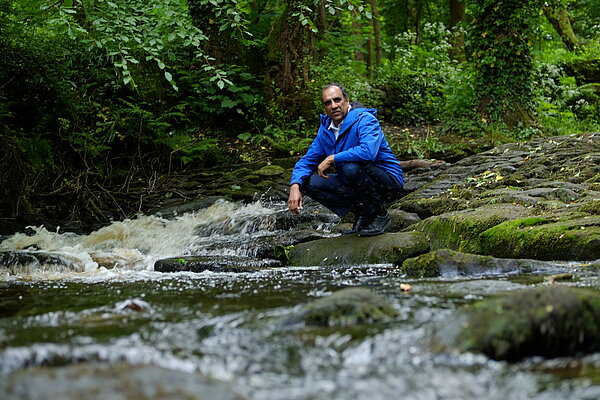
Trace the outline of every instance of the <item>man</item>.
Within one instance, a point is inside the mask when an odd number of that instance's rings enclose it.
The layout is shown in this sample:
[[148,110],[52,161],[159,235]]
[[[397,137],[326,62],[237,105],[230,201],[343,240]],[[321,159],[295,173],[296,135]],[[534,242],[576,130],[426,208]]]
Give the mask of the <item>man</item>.
[[[341,217],[352,211],[356,219],[351,229],[342,234],[357,234],[362,237],[379,235],[385,232],[391,224],[389,216],[385,208],[385,203],[400,198],[403,186],[403,172],[400,164],[391,150],[377,121],[375,109],[368,109],[358,103],[350,103],[345,90],[341,85],[333,83],[326,86],[321,93],[325,114],[320,116],[320,126],[316,137],[307,152],[295,165],[290,183],[288,207],[291,212],[298,214],[303,207],[302,195],[307,195],[322,204]],[[331,167],[335,167],[335,173],[330,173]]]

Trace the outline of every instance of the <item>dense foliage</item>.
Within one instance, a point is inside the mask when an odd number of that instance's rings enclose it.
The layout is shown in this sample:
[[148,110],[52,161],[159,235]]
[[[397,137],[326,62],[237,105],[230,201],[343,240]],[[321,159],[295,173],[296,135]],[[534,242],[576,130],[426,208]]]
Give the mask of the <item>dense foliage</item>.
[[[416,138],[408,134],[394,145],[401,157],[443,156],[445,148],[438,135],[514,140],[541,134],[572,133],[600,127],[600,7],[596,0],[471,0],[379,1],[339,0],[0,0],[0,184],[5,190],[0,209],[4,218],[19,218],[39,211],[40,195],[75,195],[78,199],[98,186],[127,191],[132,181],[141,179],[151,191],[155,177],[189,168],[213,166],[221,162],[251,161],[261,157],[279,157],[300,154],[310,142],[320,108],[320,87],[333,80],[345,84],[352,99],[377,108],[383,121],[409,132],[417,127],[426,134]],[[73,219],[81,207],[95,208],[89,199],[69,206]]]

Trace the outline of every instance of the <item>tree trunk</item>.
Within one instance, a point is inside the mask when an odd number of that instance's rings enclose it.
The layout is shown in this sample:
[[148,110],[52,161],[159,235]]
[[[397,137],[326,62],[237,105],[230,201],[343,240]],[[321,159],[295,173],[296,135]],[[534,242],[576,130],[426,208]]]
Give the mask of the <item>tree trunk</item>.
[[383,56],[383,50],[381,33],[380,16],[378,7],[377,0],[370,0],[372,15],[373,37],[374,44],[373,42],[374,59],[375,65],[377,67],[381,65]]
[[309,24],[302,24],[302,18],[309,18],[314,21],[317,15],[316,10],[308,14],[306,8],[301,8],[306,2],[302,0],[287,0],[286,8],[279,18],[273,25],[269,38],[269,52],[267,58],[267,77],[269,81],[266,95],[268,99],[280,105],[281,109],[288,117],[293,118],[300,116],[310,118],[314,116],[314,102],[310,88],[310,65],[313,55],[313,34]]
[[465,4],[465,0],[450,0],[450,21],[451,41],[450,58],[463,62],[466,61],[465,50],[464,51],[465,37],[464,32],[461,28],[461,24],[464,24],[466,20]]
[[572,51],[578,48],[579,42],[572,28],[568,12],[564,6],[552,7],[547,6],[543,7],[545,15],[548,20],[552,25],[561,38],[563,44],[567,50]]
[[483,123],[503,122],[510,130],[520,125],[530,126],[535,120],[533,113],[533,63],[531,55],[531,39],[533,35],[533,28],[528,18],[539,9],[535,1],[507,0],[503,2],[492,0],[478,0],[472,6],[473,22],[470,26],[471,57],[474,64],[474,79],[475,93],[479,101],[478,111]]

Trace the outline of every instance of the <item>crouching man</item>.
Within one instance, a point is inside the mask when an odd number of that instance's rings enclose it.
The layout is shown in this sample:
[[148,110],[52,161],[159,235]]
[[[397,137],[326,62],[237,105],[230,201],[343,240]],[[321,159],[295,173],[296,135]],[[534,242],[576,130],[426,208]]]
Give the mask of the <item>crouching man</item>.
[[[307,195],[322,204],[341,218],[351,211],[356,217],[352,228],[341,233],[346,234],[357,234],[364,237],[382,234],[388,229],[391,222],[384,204],[400,198],[403,187],[403,172],[399,162],[391,150],[377,120],[375,109],[368,109],[358,103],[350,103],[345,90],[341,85],[333,83],[326,86],[322,92],[322,100],[326,115],[320,115],[320,126],[316,137],[306,153],[295,165],[290,183],[288,207],[291,212],[298,214],[303,207],[303,195]],[[333,166],[335,173],[329,171]]]

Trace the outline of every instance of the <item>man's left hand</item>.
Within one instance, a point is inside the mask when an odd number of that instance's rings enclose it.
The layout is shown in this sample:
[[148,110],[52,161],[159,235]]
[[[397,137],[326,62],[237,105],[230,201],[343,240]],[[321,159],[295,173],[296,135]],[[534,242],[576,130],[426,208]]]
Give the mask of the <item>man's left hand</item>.
[[318,166],[318,175],[323,178],[328,178],[326,172],[334,163],[334,155],[328,155]]

